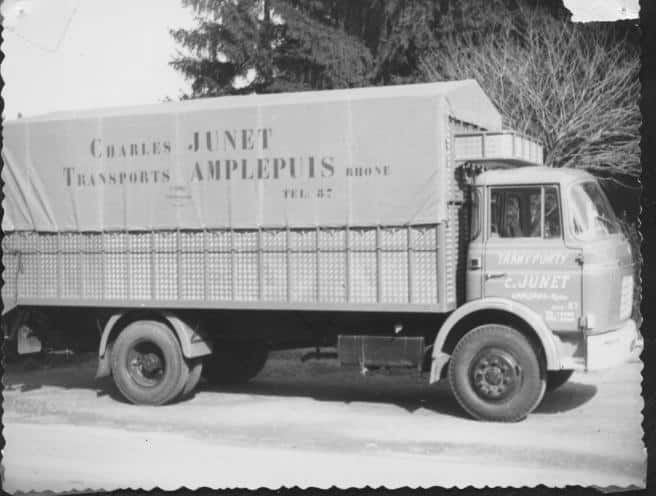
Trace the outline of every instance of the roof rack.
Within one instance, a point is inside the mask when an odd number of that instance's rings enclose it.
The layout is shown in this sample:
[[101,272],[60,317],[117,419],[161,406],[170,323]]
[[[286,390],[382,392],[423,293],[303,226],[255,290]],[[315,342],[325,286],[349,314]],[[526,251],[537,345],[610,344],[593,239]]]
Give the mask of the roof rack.
[[520,166],[543,165],[543,145],[535,139],[512,130],[496,132],[475,132],[455,134],[455,160],[459,162],[475,163],[485,169],[511,168]]

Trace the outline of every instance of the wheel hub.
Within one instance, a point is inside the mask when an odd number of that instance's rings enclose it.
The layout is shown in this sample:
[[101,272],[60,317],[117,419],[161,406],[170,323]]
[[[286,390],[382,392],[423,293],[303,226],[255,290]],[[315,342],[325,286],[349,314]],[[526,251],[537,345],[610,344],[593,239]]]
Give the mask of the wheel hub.
[[141,365],[143,368],[144,372],[152,374],[161,368],[161,360],[153,353],[148,353],[141,356]]
[[151,343],[145,343],[141,342],[132,347],[128,354],[128,371],[133,380],[138,384],[145,387],[153,387],[159,384],[164,376],[165,368],[163,357],[160,350]]
[[485,373],[485,379],[488,383],[492,385],[497,386],[502,383],[503,377],[503,371],[498,367],[493,367],[488,369]]
[[481,399],[496,401],[502,400],[512,395],[521,382],[522,372],[517,362],[512,355],[503,350],[495,349],[488,349],[482,351],[472,362],[470,373],[470,379],[475,392]]

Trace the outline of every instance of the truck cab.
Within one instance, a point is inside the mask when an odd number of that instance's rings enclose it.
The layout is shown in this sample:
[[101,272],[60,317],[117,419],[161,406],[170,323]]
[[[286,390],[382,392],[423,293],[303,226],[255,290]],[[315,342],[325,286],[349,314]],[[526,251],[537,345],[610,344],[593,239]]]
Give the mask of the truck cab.
[[631,248],[603,191],[593,175],[581,170],[552,168],[543,166],[528,166],[519,168],[488,170],[474,178],[472,190],[471,238],[467,258],[467,300],[502,298],[525,305],[539,315],[556,337],[564,369],[595,369],[614,365],[625,360],[624,353],[609,351],[612,343],[637,339],[636,325],[631,318],[633,301],[634,269]]
[[612,367],[628,361],[643,344],[633,317],[635,267],[630,244],[597,179],[585,170],[546,167],[542,163],[542,147],[533,140],[510,131],[493,133],[468,133],[455,136],[456,167],[462,172],[464,197],[470,219],[468,244],[463,247],[464,299],[440,327],[433,349],[431,382],[447,377],[461,406],[476,418],[506,421],[517,420],[536,407],[546,391],[555,389],[566,382],[575,370],[592,370]]

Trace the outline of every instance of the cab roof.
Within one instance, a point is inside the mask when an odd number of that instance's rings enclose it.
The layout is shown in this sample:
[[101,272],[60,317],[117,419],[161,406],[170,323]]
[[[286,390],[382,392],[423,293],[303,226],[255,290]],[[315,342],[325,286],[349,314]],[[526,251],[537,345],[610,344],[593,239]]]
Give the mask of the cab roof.
[[545,166],[525,166],[523,167],[518,167],[485,171],[476,177],[476,185],[511,185],[551,183],[568,184],[584,180],[595,180],[593,175],[584,170],[571,168],[556,168]]

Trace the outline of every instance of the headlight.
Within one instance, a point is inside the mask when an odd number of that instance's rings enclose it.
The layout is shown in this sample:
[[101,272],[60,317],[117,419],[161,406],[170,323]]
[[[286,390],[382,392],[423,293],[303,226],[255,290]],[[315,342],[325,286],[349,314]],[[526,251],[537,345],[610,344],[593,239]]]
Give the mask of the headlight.
[[621,295],[619,313],[620,320],[624,320],[630,317],[632,312],[633,300],[633,275],[627,275],[622,278],[621,289]]

